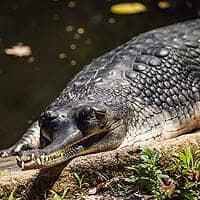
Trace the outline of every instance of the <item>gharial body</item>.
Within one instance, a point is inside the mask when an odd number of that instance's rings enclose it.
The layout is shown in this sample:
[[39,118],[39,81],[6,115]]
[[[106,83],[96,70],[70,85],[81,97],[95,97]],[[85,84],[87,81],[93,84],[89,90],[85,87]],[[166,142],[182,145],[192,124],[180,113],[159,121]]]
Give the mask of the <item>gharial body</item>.
[[8,149],[0,151],[1,156],[7,156],[13,154],[17,154],[18,164],[25,169],[49,167],[59,164],[76,156],[92,153],[107,151],[145,141],[149,141],[157,139],[162,140],[180,135],[200,127],[200,19],[196,19],[154,30],[140,35],[136,37],[108,53],[94,60],[79,73],[74,78],[66,87],[57,99],[50,104],[40,116],[37,122],[33,124],[17,143]]

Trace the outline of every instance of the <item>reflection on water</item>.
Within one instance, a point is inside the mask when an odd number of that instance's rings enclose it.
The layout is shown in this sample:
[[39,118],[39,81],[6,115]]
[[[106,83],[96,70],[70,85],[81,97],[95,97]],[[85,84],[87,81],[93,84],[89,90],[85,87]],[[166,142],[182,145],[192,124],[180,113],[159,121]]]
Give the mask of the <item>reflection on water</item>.
[[[167,4],[157,0],[140,1],[148,10],[139,14],[120,15],[111,13],[111,6],[127,1],[119,0],[76,0],[72,1],[60,0],[39,1],[29,0],[1,0],[0,7],[0,90],[1,94],[0,103],[0,148],[8,146],[16,141],[20,136],[51,100],[57,96],[74,74],[81,70],[82,66],[91,61],[91,59],[98,56],[122,43],[137,34],[151,29],[187,19],[198,17],[200,7],[198,1],[169,0]],[[24,57],[19,57],[5,54],[5,50],[10,48],[19,43],[31,47],[31,55]]]

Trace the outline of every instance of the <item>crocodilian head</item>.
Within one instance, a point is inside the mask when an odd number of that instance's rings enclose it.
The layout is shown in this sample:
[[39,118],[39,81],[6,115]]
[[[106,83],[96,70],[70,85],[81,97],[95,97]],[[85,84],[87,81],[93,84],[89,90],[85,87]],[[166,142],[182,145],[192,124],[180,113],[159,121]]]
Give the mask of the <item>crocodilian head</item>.
[[[100,104],[92,105],[66,106],[61,108],[53,109],[48,109],[43,113],[41,115],[39,121],[42,148],[37,150],[24,151],[21,156],[21,160],[23,163],[23,169],[44,168],[51,167],[62,163],[68,161],[74,157],[85,154],[103,151],[108,150],[106,145],[101,145],[102,141],[108,136],[113,120],[112,112],[104,105],[99,103]],[[112,146],[115,148],[120,144],[117,144]]]

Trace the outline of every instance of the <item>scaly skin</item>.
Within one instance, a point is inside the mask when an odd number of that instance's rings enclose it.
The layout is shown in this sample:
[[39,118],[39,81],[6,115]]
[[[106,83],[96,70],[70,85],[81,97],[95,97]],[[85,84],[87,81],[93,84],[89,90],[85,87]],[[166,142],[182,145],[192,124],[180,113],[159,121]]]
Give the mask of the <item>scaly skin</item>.
[[27,169],[49,167],[56,165],[69,160],[76,156],[92,153],[110,150],[145,141],[150,141],[154,139],[162,140],[180,135],[200,127],[199,118],[200,120],[200,19],[177,24],[154,30],[138,36],[108,53],[96,59],[82,69],[67,86],[56,100],[49,105],[39,118],[38,122],[33,125],[17,144],[6,150],[1,151],[1,156],[7,156],[11,154],[18,154],[18,163],[22,168]]

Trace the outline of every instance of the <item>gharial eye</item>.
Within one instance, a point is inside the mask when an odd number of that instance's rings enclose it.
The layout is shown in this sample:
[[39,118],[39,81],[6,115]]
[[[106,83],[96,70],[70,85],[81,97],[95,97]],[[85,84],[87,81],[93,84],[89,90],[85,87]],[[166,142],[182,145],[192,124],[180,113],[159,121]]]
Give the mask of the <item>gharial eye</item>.
[[106,110],[101,107],[92,106],[94,107],[86,106],[84,106],[86,107],[82,107],[78,109],[78,119],[84,121],[101,120],[99,121],[104,120],[104,119],[106,115]]
[[80,109],[79,112],[79,119],[84,120],[89,120],[96,119],[96,115],[95,110],[91,107],[84,107]]

